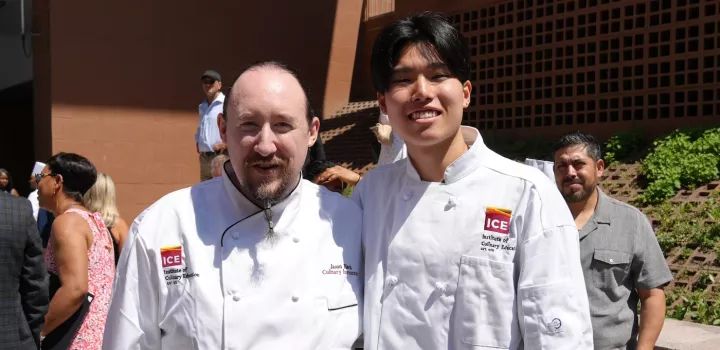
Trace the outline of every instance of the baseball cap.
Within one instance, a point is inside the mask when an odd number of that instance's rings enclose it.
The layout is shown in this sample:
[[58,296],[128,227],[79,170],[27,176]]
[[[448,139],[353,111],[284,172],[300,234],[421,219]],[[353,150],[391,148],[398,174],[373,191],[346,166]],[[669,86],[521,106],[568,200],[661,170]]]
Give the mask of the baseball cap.
[[206,77],[213,79],[217,81],[221,81],[221,77],[219,73],[213,70],[206,70],[203,74],[201,78],[202,79]]
[[47,165],[41,162],[35,162],[31,175],[33,175],[41,173],[44,168]]

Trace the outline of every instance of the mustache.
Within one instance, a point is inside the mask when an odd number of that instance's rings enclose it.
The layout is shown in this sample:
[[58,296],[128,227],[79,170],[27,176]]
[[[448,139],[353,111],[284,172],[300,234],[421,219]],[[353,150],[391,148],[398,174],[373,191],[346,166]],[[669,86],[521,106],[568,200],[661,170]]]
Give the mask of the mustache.
[[248,166],[283,166],[288,163],[284,160],[274,155],[269,157],[265,157],[258,155],[254,155],[249,158],[246,162],[247,167]]
[[575,179],[567,179],[563,181],[563,184],[568,185],[575,184],[579,184],[581,185],[585,183],[582,180],[578,178],[573,178]]

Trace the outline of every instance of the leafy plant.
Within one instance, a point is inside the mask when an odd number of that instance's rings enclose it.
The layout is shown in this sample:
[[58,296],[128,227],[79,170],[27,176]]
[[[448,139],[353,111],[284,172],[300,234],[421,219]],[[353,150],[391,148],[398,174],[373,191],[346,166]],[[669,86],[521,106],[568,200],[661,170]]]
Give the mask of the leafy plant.
[[696,131],[677,131],[653,143],[653,149],[643,161],[643,171],[649,183],[643,194],[638,197],[642,203],[649,204],[658,203],[674,195],[680,188],[691,188],[718,178],[719,173],[718,166],[720,162],[720,128],[713,128],[702,132]]
[[606,166],[609,166],[620,161],[625,161],[632,157],[637,155],[646,149],[648,142],[641,130],[634,130],[633,131],[623,132],[617,134],[611,137],[607,142],[605,146],[604,159]]
[[344,196],[348,198],[350,198],[352,195],[354,188],[354,186],[351,186],[349,185],[345,187],[341,193]]
[[704,290],[710,285],[714,283],[715,283],[714,275],[711,271],[707,270],[702,270],[699,275],[698,279],[695,284],[693,288],[696,290]]

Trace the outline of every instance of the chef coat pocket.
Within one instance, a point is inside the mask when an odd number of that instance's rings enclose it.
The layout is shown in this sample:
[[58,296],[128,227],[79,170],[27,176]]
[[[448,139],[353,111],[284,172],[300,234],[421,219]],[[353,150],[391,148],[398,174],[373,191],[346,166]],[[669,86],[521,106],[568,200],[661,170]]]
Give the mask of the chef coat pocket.
[[614,289],[623,284],[628,275],[632,254],[620,251],[599,249],[595,249],[591,266],[591,271],[595,287],[603,289]]
[[358,306],[358,302],[357,297],[354,292],[348,292],[344,293],[341,293],[338,297],[328,298],[327,303],[327,308],[329,312],[337,311],[354,307]]
[[454,323],[455,332],[454,347],[459,349],[480,347],[499,348],[509,348],[510,344],[513,318],[514,289],[513,264],[464,255],[460,259],[459,281],[456,296]]

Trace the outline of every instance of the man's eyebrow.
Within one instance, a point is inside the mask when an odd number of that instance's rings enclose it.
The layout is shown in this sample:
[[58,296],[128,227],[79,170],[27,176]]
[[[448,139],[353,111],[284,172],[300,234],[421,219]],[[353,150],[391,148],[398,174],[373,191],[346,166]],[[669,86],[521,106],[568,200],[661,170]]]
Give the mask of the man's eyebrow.
[[237,119],[241,119],[248,118],[253,116],[253,113],[247,110],[243,110],[237,113]]
[[[428,63],[427,68],[432,69],[446,69],[448,68],[446,64],[442,62],[433,62],[429,64]],[[397,66],[393,69],[392,73],[394,74],[405,73],[413,71],[413,69],[409,67],[401,66]]]

